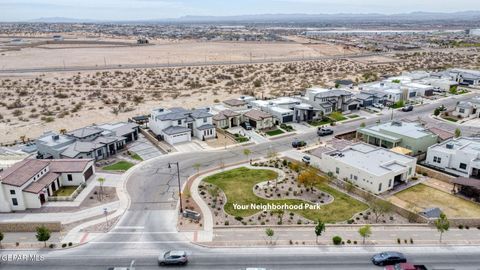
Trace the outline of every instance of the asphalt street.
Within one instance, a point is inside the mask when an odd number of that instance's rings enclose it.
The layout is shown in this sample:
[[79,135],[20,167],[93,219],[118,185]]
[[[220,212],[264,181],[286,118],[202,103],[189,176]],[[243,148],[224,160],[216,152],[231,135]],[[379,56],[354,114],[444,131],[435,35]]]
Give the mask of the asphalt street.
[[[268,151],[280,152],[291,149],[292,136],[260,144],[207,152],[187,153],[176,153],[159,157],[145,162],[134,171],[127,183],[127,189],[131,199],[130,207],[112,232],[94,239],[94,241],[72,249],[54,251],[46,250],[25,252],[2,250],[1,255],[25,253],[46,256],[43,262],[21,261],[1,261],[0,269],[106,269],[110,266],[127,266],[131,260],[135,260],[137,269],[156,269],[156,257],[164,250],[176,249],[185,250],[190,254],[191,262],[185,269],[243,269],[247,267],[265,267],[270,270],[291,269],[382,269],[371,265],[369,258],[375,253],[383,250],[394,249],[404,251],[412,262],[427,264],[432,269],[480,269],[480,247],[467,246],[421,247],[334,247],[258,248],[224,249],[218,248],[214,249],[201,247],[190,243],[183,235],[177,233],[175,226],[178,190],[176,168],[168,168],[168,162],[179,162],[182,184],[191,175],[195,173],[194,164],[201,163],[201,170],[246,160],[243,149],[247,148],[252,151],[251,159],[265,156]],[[416,119],[420,116],[426,121],[451,130],[456,127],[426,117],[438,104],[428,104],[416,108],[411,112],[394,111],[394,119]],[[358,127],[362,121],[368,124],[374,123],[379,118],[372,118],[334,126],[335,133],[350,131]],[[314,131],[296,136],[310,144],[320,140]],[[472,94],[441,102],[446,106],[453,107],[458,100],[471,98]],[[460,127],[466,136],[478,132],[480,127]],[[392,116],[388,114],[380,117],[383,122]]]

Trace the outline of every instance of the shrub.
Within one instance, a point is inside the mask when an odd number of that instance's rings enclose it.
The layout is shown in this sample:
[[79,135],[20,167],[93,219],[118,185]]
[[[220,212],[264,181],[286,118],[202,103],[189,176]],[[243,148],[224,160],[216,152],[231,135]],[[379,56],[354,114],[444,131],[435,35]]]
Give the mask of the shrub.
[[229,221],[228,220],[224,222],[224,225],[227,226],[229,225]]
[[334,245],[340,245],[342,242],[342,238],[339,236],[334,236],[332,239]]
[[68,246],[66,245],[68,244],[64,243],[62,244],[62,248],[64,248]]
[[459,229],[463,229],[463,225],[459,225],[458,227]]
[[347,244],[351,244],[351,240],[347,240]]
[[410,238],[410,244],[413,244],[414,242],[412,238]]
[[69,247],[73,245],[72,241],[71,243],[70,241],[68,244]]
[[357,242],[356,239],[355,241],[354,239],[353,244],[355,244],[356,246]]
[[401,244],[401,242],[400,238],[397,238],[397,243],[400,244]]
[[467,226],[466,224],[465,229],[467,229],[468,231],[469,227],[468,224]]
[[53,243],[49,245],[49,249],[50,247],[51,249],[55,248],[55,243],[54,245]]

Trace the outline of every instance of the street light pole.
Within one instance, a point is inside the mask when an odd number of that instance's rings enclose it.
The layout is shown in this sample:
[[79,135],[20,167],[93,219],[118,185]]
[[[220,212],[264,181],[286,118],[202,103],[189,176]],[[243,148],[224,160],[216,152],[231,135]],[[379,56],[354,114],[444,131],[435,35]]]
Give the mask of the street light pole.
[[177,172],[178,190],[179,194],[180,208],[180,213],[183,213],[183,206],[182,201],[181,188],[180,177],[179,168],[179,164],[178,162],[174,162],[170,163],[169,161],[168,166],[168,168],[171,168],[171,165],[174,164],[175,164],[177,168]]

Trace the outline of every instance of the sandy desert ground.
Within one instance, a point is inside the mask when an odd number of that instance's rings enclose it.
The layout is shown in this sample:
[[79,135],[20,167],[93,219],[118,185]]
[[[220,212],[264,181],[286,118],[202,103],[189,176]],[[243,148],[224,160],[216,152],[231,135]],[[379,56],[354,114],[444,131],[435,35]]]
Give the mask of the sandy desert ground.
[[[478,68],[480,64],[479,50],[468,54],[461,52],[445,52],[405,53],[396,55],[397,61],[377,66],[360,61],[347,59],[247,65],[204,66],[188,67],[78,72],[51,72],[43,74],[0,75],[0,143],[11,143],[22,138],[33,139],[49,130],[58,131],[62,129],[72,130],[89,124],[119,121],[124,121],[135,115],[148,114],[152,108],[178,106],[189,108],[204,106],[242,95],[253,95],[259,98],[297,94],[312,85],[333,86],[336,79],[348,78],[357,82],[372,81],[383,75],[393,75],[405,70],[432,69],[440,69],[453,66]],[[286,50],[284,44],[277,44],[279,48],[270,48],[254,45],[257,51],[271,51],[280,55],[280,51],[291,52],[292,47]],[[41,64],[34,56],[21,51],[24,56],[23,65],[28,65],[26,58]],[[78,62],[88,64],[92,59],[90,54],[84,57],[77,56]],[[54,58],[54,52],[61,52],[69,50],[42,50]],[[44,64],[55,63],[59,60],[44,57]],[[177,53],[188,48],[184,45],[171,49]],[[134,55],[125,56],[124,60],[135,59]],[[196,54],[190,51],[188,55],[195,59]],[[225,52],[225,47],[219,45],[219,51]],[[117,54],[116,49],[110,49],[112,54]],[[162,52],[168,54],[168,50],[157,49]],[[207,47],[213,53],[215,47]],[[126,48],[117,48],[122,52]],[[235,47],[234,43],[227,46]]]
[[19,49],[0,53],[0,69],[13,69],[51,67],[64,67],[117,65],[138,64],[199,63],[223,61],[227,62],[294,58],[309,57],[319,57],[354,53],[359,51],[352,49],[346,49],[341,46],[326,44],[308,44],[304,45],[293,42],[278,42],[274,43],[248,42],[216,42],[184,41],[178,42],[152,41],[154,45],[142,46],[134,46],[134,41],[129,41],[133,46],[121,46],[115,47],[104,45],[67,44],[65,45],[51,44]]

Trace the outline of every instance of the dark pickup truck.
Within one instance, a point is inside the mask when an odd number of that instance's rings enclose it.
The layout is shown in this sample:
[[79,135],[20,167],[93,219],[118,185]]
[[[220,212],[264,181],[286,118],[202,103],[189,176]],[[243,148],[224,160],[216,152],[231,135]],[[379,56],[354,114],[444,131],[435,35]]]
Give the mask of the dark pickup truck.
[[429,270],[423,265],[415,265],[411,263],[398,263],[400,264],[386,266],[385,269],[386,270]]
[[317,133],[318,136],[324,136],[331,135],[335,132],[331,129],[327,128],[318,128]]

